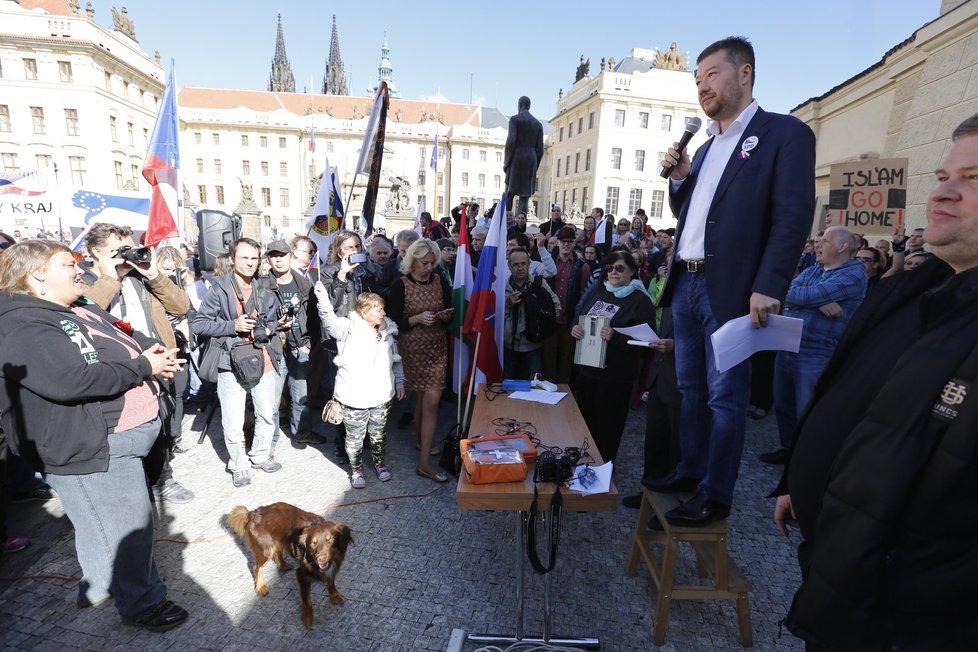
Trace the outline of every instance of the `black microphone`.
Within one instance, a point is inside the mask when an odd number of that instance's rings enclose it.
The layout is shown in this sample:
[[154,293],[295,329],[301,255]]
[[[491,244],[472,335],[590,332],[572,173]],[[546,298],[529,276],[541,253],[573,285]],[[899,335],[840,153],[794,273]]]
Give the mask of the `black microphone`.
[[[681,154],[682,150],[686,147],[691,139],[700,130],[703,121],[698,117],[691,117],[686,120],[685,125],[685,130],[678,143],[677,151]],[[660,174],[661,178],[668,178],[671,174],[675,166],[662,167]]]

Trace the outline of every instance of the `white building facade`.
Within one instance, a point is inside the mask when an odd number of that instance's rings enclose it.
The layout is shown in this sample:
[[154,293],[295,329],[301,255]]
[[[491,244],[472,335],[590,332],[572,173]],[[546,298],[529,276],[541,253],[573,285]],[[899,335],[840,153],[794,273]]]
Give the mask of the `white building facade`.
[[[662,154],[682,135],[686,118],[697,116],[707,121],[698,103],[693,73],[688,70],[656,67],[658,51],[635,48],[613,70],[602,65],[596,76],[583,75],[558,101],[556,114],[550,121],[554,131],[548,139],[546,161],[541,168],[541,194],[548,203],[559,203],[575,223],[597,206],[619,218],[633,216],[638,208],[645,209],[654,228],[675,227],[675,219],[668,206],[668,184],[659,176]],[[690,153],[706,140],[704,128],[689,144]]]
[[[4,34],[0,39],[0,174],[38,168],[49,189],[89,186],[105,189],[150,190],[140,173],[164,87],[164,72],[159,62],[140,50],[139,45],[127,32],[103,27],[94,21],[94,11],[86,13],[67,0],[0,0],[0,22]],[[25,212],[22,206],[13,214],[9,202],[2,205],[8,215],[0,215],[0,224],[5,228],[36,226],[50,208],[51,202],[35,202],[31,212]],[[47,205],[48,210],[39,215],[33,209]]]

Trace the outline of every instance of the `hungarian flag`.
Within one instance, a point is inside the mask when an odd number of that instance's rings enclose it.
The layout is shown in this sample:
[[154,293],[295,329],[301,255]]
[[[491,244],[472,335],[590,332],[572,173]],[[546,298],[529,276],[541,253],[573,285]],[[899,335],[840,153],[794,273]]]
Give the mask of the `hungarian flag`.
[[369,237],[373,230],[373,225],[380,180],[386,129],[386,122],[389,105],[389,92],[386,82],[381,82],[379,86],[365,135],[357,166],[357,172],[363,174],[369,174],[368,182],[365,194],[361,213],[365,224],[365,237]]
[[463,337],[463,326],[473,288],[473,280],[468,232],[466,228],[460,228],[454,272],[452,299],[453,318],[448,330],[453,334],[454,345],[453,356],[453,387],[459,396],[463,394],[462,390],[463,384],[468,377],[469,369],[469,348]]
[[505,193],[497,206],[489,226],[489,230],[473,283],[467,311],[464,318],[463,333],[475,347],[476,381],[471,390],[475,391],[480,383],[497,383],[503,380],[503,350],[505,311],[506,227],[506,198]]
[[328,158],[324,161],[324,172],[321,178],[319,190],[307,228],[308,235],[316,244],[320,258],[325,257],[333,237],[337,231],[343,228],[345,214],[340,187],[338,180],[339,176],[337,171],[331,167]]
[[151,185],[151,195],[147,229],[145,233],[145,246],[154,247],[167,238],[180,236],[177,226],[178,208],[178,196],[179,153],[176,90],[174,79],[174,65],[171,59],[171,65],[159,112],[141,174]]

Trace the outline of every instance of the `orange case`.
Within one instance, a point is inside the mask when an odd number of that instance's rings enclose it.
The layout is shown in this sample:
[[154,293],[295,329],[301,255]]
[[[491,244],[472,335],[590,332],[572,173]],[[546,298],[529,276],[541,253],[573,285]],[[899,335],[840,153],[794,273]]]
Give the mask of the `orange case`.
[[[507,435],[483,437],[460,440],[460,452],[467,478],[472,484],[504,483],[524,480],[527,475],[527,464],[536,461],[536,449],[527,436],[521,433],[515,433]],[[469,451],[477,444],[506,440],[520,440],[516,447],[523,460],[519,463],[477,464],[470,459]]]

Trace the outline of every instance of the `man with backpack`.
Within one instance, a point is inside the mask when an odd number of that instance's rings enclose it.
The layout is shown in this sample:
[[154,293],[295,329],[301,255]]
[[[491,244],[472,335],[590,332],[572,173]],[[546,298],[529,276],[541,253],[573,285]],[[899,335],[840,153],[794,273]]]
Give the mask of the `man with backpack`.
[[511,250],[507,256],[510,275],[506,285],[504,341],[504,376],[510,379],[529,379],[542,371],[542,341],[553,333],[556,326],[556,316],[560,309],[559,298],[541,277],[530,275],[530,256],[526,249],[517,247]]

